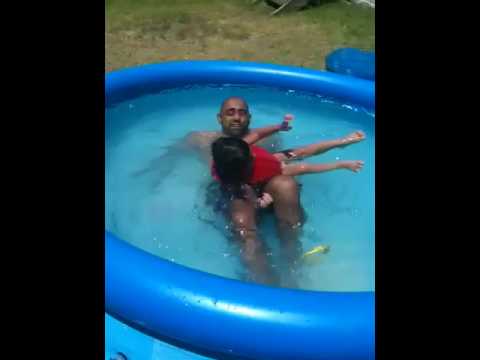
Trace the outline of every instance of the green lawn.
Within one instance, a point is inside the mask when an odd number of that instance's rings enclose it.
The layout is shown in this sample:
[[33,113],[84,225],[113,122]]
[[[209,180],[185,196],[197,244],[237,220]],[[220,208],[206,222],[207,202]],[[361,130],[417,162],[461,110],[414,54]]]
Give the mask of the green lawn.
[[249,0],[106,0],[107,23],[106,34],[106,52],[105,67],[107,71],[135,65],[173,60],[192,59],[227,59],[266,62],[323,69],[325,55],[339,47],[353,47],[373,51],[375,42],[374,26],[375,22],[375,14],[373,9],[349,4],[344,1],[325,0],[321,5],[301,11],[285,11],[273,17],[268,14],[274,9],[261,2],[253,6]]

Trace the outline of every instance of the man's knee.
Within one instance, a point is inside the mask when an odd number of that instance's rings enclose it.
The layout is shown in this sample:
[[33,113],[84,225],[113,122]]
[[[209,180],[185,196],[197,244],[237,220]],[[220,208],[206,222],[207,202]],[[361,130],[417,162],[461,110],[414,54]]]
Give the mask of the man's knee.
[[292,176],[284,175],[280,175],[275,177],[269,182],[268,186],[269,192],[272,192],[278,195],[285,196],[293,196],[298,197],[298,184],[296,180]]
[[291,230],[300,226],[302,222],[302,218],[299,194],[299,186],[295,179],[291,176],[281,175],[272,179],[268,186],[267,192],[271,193],[274,199],[274,205],[275,213],[278,221],[278,225],[282,230]]
[[236,228],[249,228],[254,227],[254,224],[252,224],[251,216],[247,214],[240,212],[239,212],[232,214],[231,219],[232,225]]
[[233,209],[230,215],[230,219],[232,226],[232,230],[244,238],[255,236],[256,231],[256,227],[255,214],[254,210],[249,207],[243,206],[239,208]]

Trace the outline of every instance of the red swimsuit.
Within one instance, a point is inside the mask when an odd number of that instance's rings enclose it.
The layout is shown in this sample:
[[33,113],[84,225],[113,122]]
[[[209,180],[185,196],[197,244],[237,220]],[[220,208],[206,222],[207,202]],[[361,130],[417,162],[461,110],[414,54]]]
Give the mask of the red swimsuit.
[[[258,185],[263,184],[267,182],[276,175],[280,175],[282,172],[281,162],[274,156],[264,149],[260,147],[254,145],[250,145],[250,149],[253,156],[253,169],[251,177],[247,181],[248,184],[253,185]],[[216,173],[214,164],[212,164],[211,172],[214,179],[220,181]]]

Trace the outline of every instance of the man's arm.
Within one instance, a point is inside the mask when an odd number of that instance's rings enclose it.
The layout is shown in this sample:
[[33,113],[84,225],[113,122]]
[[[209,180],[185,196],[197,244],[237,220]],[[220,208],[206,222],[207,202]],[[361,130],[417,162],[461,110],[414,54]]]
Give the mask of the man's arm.
[[178,141],[167,147],[166,151],[161,155],[151,160],[148,166],[131,174],[134,178],[151,172],[157,172],[160,177],[164,177],[169,174],[172,170],[179,157],[184,156],[199,156],[204,160],[208,160],[210,155],[210,145],[219,135],[215,132],[200,132],[194,131],[189,133]]
[[189,147],[187,148],[193,149],[200,150],[206,147],[210,146],[214,139],[219,136],[217,132],[206,132],[192,131],[185,136],[183,140],[184,146]]
[[246,135],[242,139],[249,144],[253,144],[271,135],[280,131],[287,131],[291,129],[286,122],[282,122],[281,124],[277,125],[269,126],[257,129],[253,129]]

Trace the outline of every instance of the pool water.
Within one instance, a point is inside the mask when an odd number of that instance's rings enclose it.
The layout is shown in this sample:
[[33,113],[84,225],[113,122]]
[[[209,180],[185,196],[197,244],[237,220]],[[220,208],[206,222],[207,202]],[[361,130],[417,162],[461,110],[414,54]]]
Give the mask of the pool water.
[[[162,156],[188,132],[201,130],[215,131],[220,129],[216,116],[221,101],[228,96],[243,96],[249,104],[252,115],[252,128],[279,123],[285,113],[294,113],[293,130],[279,135],[280,147],[285,149],[340,137],[359,129],[367,134],[366,140],[342,149],[335,149],[307,160],[313,164],[348,159],[366,161],[363,170],[357,174],[344,170],[298,177],[302,187],[301,199],[308,216],[301,239],[305,252],[317,245],[329,245],[331,250],[326,254],[311,255],[304,264],[299,275],[300,288],[323,291],[374,291],[374,223],[375,153],[374,114],[364,109],[311,94],[276,89],[229,86],[194,86],[147,95],[109,107],[106,111],[106,229],[137,247],[170,261],[211,273],[240,280],[246,272],[238,257],[239,248],[226,239],[228,233],[226,221],[205,204],[206,187],[211,181],[208,165],[192,154],[178,152],[178,156],[162,160]],[[272,215],[265,215],[260,228],[262,237],[268,245],[273,266],[278,266],[278,245]]]

